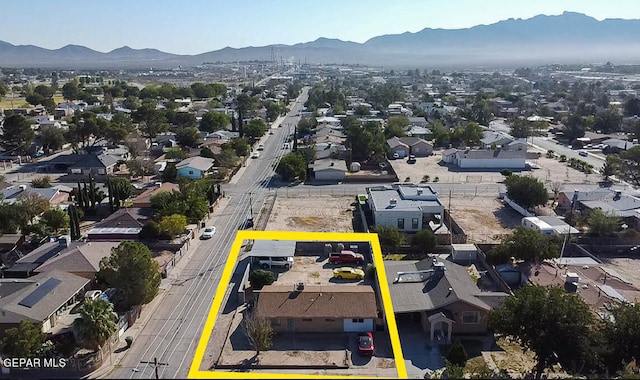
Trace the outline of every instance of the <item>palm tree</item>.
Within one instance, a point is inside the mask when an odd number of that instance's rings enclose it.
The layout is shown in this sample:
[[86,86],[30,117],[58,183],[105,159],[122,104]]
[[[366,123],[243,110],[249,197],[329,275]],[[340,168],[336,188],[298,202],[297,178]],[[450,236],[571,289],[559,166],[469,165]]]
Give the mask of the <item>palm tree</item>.
[[111,336],[117,329],[117,315],[114,311],[111,303],[103,299],[98,298],[94,300],[85,300],[79,311],[81,316],[75,319],[73,326],[76,336],[82,346],[91,349],[96,350],[109,340]]

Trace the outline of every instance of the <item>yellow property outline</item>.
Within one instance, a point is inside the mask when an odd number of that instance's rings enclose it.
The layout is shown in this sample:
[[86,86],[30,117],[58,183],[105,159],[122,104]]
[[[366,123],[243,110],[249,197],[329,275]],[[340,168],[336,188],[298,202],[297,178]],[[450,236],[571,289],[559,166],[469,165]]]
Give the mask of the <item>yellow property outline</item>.
[[219,283],[201,336],[188,374],[188,379],[297,379],[306,378],[311,379],[324,378],[328,379],[347,378],[370,378],[370,377],[291,374],[282,374],[247,372],[200,371],[200,368],[204,359],[205,351],[211,336],[218,313],[220,309],[238,257],[243,240],[274,240],[315,241],[370,242],[371,246],[385,315],[393,352],[398,378],[407,378],[406,367],[400,344],[398,330],[393,309],[380,246],[377,234],[369,233],[300,232],[282,231],[266,231],[238,230]]

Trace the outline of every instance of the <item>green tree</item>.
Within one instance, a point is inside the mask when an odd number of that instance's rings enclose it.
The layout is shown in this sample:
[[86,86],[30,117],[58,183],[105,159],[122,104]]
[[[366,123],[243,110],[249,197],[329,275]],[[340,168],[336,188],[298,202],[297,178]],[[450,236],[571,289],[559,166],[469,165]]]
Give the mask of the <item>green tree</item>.
[[133,120],[138,123],[138,127],[141,133],[146,136],[152,138],[156,137],[160,133],[164,132],[168,130],[168,125],[166,119],[160,111],[156,109],[155,101],[145,101],[133,114]]
[[229,148],[234,149],[235,155],[240,156],[247,156],[249,153],[251,147],[247,139],[243,138],[233,138],[227,143],[223,144],[223,149],[228,144]]
[[43,213],[40,218],[40,222],[47,227],[47,230],[57,233],[61,230],[69,228],[70,218],[68,214],[59,207],[55,207],[48,210]]
[[63,85],[62,90],[62,94],[64,99],[67,100],[76,100],[80,98],[81,89],[79,88],[78,83],[76,79],[73,80],[68,82]]
[[46,339],[46,334],[42,332],[42,324],[23,319],[20,323],[19,326],[7,329],[4,333],[4,337],[2,340],[2,353],[7,357],[20,357],[24,358],[29,357],[36,357]]
[[622,117],[615,108],[609,108],[605,110],[596,114],[594,128],[601,131],[605,133],[617,132],[621,130]]
[[623,159],[624,163],[623,170],[624,170],[623,175],[624,179],[629,182],[634,186],[640,186],[640,146],[635,146],[631,148],[624,151],[620,154],[620,158]]
[[104,133],[104,137],[110,142],[116,144],[127,140],[127,138],[136,130],[135,126],[129,116],[124,113],[118,112],[113,115],[111,122],[106,126]]
[[619,155],[615,154],[611,154],[606,156],[605,162],[602,168],[601,173],[605,181],[610,179],[608,177],[615,176],[624,176],[624,168],[625,164],[623,160],[621,159]]
[[449,129],[444,127],[444,126],[440,121],[436,121],[431,127],[431,133],[436,146],[446,146],[450,141],[450,134]]
[[548,193],[543,183],[533,176],[527,175],[523,176],[519,175],[512,175],[505,178],[504,182],[506,186],[508,197],[519,205],[526,209],[529,209],[536,206],[546,204],[549,199]]
[[262,289],[266,285],[271,285],[275,280],[274,273],[270,271],[258,269],[251,272],[249,279],[252,288],[258,290]]
[[259,355],[261,351],[266,351],[271,347],[274,333],[270,320],[268,318],[252,316],[244,319],[245,328],[249,337],[251,340],[256,350],[256,355]]
[[34,178],[31,182],[31,186],[34,188],[48,188],[52,186],[51,181],[51,177],[49,176],[41,176],[43,177]]
[[42,146],[45,152],[52,150],[58,150],[62,148],[66,141],[65,139],[64,132],[60,129],[54,126],[45,126],[40,128],[38,134],[40,143]]
[[185,147],[197,147],[200,142],[200,134],[199,130],[195,127],[184,127],[177,130],[176,135],[176,139],[179,145]]
[[518,227],[510,234],[503,238],[502,242],[487,254],[487,261],[495,265],[509,262],[511,257],[527,261],[542,262],[543,260],[556,258],[560,256],[560,243],[556,237],[542,234],[535,230],[522,227]]
[[527,138],[533,135],[532,124],[524,118],[517,118],[513,120],[511,128],[511,136],[518,138]]
[[110,256],[102,259],[100,263],[100,269],[97,275],[98,282],[117,289],[118,298],[121,302],[124,310],[128,310],[131,306],[147,304],[157,295],[161,279],[158,264],[152,257],[151,251],[144,244],[139,242],[126,241],[113,248]]
[[407,126],[411,125],[411,122],[408,117],[404,116],[393,116],[388,118],[389,119],[384,131],[385,137],[387,139],[394,137],[402,137],[406,135],[405,130]]
[[568,120],[563,131],[566,138],[570,141],[580,138],[584,136],[586,132],[586,121],[579,115],[574,114],[569,116]]
[[113,306],[109,301],[100,298],[92,300],[85,300],[79,310],[80,316],[73,321],[73,328],[82,346],[95,351],[102,347],[117,330],[117,314],[113,311]]
[[404,234],[398,230],[399,229],[394,226],[378,225],[373,228],[373,232],[377,234],[378,238],[383,249],[387,252],[395,250],[398,246],[404,242],[405,238]]
[[614,236],[621,230],[623,222],[622,218],[611,213],[605,212],[598,208],[590,210],[586,218],[586,223],[589,229],[589,234],[596,236]]
[[30,122],[22,116],[17,114],[13,114],[5,119],[2,128],[2,139],[0,143],[6,154],[26,154],[31,144],[35,137],[35,133],[31,127]]
[[20,195],[18,199],[14,204],[18,211],[18,218],[21,224],[20,226],[22,230],[28,225],[32,224],[33,219],[37,216],[43,213],[49,209],[49,201],[38,193],[31,192]]
[[625,116],[629,116],[640,115],[640,99],[639,99],[635,97],[629,99],[625,102],[624,109],[624,114]]
[[157,240],[162,233],[161,229],[158,223],[154,221],[149,221],[143,225],[139,236],[141,240],[148,241],[153,241]]
[[229,117],[225,114],[217,112],[208,112],[203,115],[199,125],[200,130],[206,132],[214,132],[220,130],[224,130],[230,123]]
[[244,136],[248,137],[250,141],[254,141],[259,139],[265,134],[266,128],[264,121],[257,119],[252,119],[244,128]]
[[546,287],[535,285],[526,285],[513,295],[506,298],[500,305],[489,312],[488,323],[498,334],[509,336],[514,339],[526,350],[532,350],[536,355],[535,378],[540,379],[544,370],[556,364],[561,364],[565,370],[575,373],[586,363],[593,362],[595,357],[592,350],[594,341],[594,334],[592,329],[594,325],[594,317],[588,305],[576,293],[568,293],[560,287]]
[[484,130],[482,128],[478,123],[472,122],[468,122],[464,128],[463,135],[463,141],[467,146],[472,145],[477,145],[482,138]]
[[283,181],[291,181],[297,178],[302,181],[306,180],[306,174],[307,164],[304,158],[300,154],[294,153],[289,153],[280,160],[276,168],[275,172],[282,177]]
[[316,119],[314,118],[306,118],[304,117],[299,120],[297,125],[298,135],[302,137],[313,134],[313,131],[317,123]]
[[437,240],[434,233],[427,229],[423,229],[415,234],[411,238],[411,245],[419,247],[425,251],[429,252],[433,250],[437,244]]
[[636,303],[614,302],[608,310],[611,314],[612,318],[604,318],[605,326],[604,331],[604,335],[609,346],[613,351],[615,362],[619,363],[626,362],[628,363],[635,359],[640,357],[640,345],[637,343],[640,342],[640,304]]
[[185,215],[177,214],[171,214],[173,215],[163,216],[159,223],[159,227],[162,232],[168,234],[172,238],[174,238],[185,230],[187,226],[187,219]]

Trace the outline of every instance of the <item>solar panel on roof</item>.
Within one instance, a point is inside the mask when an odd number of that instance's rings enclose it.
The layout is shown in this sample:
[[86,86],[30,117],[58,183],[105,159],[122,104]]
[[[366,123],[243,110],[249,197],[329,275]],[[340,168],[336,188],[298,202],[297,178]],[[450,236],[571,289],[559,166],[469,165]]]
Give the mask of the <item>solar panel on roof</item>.
[[56,288],[61,282],[61,280],[54,278],[50,278],[38,287],[28,295],[18,304],[30,308],[34,306],[43,298]]

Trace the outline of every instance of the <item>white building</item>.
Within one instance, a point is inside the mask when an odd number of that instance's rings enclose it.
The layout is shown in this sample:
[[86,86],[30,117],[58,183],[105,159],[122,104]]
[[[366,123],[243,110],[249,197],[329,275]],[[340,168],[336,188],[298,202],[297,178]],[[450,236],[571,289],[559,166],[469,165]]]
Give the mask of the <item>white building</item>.
[[522,226],[529,229],[533,229],[545,235],[563,235],[568,233],[573,234],[580,233],[577,229],[571,226],[558,217],[550,216],[538,216],[536,217],[524,217],[521,222]]
[[435,191],[429,186],[418,186],[412,185],[402,185],[384,186],[367,188],[368,202],[375,224],[397,227],[399,231],[416,232],[431,226],[434,231],[441,227],[444,220],[444,207],[439,200]]

